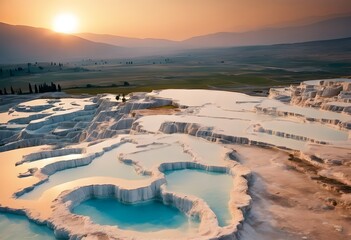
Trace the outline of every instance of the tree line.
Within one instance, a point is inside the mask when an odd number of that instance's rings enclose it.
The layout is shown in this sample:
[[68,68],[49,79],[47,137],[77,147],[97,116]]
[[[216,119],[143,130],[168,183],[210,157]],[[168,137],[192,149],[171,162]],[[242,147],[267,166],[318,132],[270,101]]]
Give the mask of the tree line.
[[[39,84],[41,85],[34,84],[34,88],[29,82],[28,87],[28,92],[26,93],[32,94],[36,93],[55,92],[61,92],[62,89],[61,88],[60,84],[55,85],[57,84],[53,83],[52,81],[51,84],[43,83],[45,84]],[[0,89],[0,95],[15,94],[23,94],[22,89],[20,88],[14,89],[11,85],[9,93],[6,88],[5,86],[3,89]]]
[[[59,63],[54,62],[46,63],[40,63],[44,65],[39,65],[38,61],[34,63],[28,63],[26,64],[27,68],[23,65],[8,69],[0,67],[0,76],[6,77],[9,73],[10,78],[11,77],[18,75],[20,75],[26,73],[30,74],[31,73],[34,71],[34,73],[38,71],[35,71],[36,68],[40,70],[39,72],[43,71],[44,69],[45,68],[50,65],[51,66],[55,67],[58,66],[61,71],[64,65],[65,64],[58,62]],[[49,71],[51,69],[48,67]]]

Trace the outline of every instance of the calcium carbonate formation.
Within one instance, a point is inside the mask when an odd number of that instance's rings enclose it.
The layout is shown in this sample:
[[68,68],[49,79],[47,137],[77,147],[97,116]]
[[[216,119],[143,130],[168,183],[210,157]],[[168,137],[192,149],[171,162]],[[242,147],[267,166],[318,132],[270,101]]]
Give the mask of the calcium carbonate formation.
[[[125,103],[117,100],[113,94],[104,94],[93,97],[74,97],[63,94],[40,94],[35,100],[20,96],[5,96],[3,100],[13,104],[8,111],[0,113],[0,158],[4,163],[3,171],[8,174],[1,174],[0,181],[10,183],[0,194],[0,210],[25,215],[35,222],[49,226],[58,238],[85,239],[238,239],[246,215],[250,208],[251,198],[248,192],[251,171],[240,164],[240,156],[227,146],[235,144],[273,148],[290,153],[318,167],[317,175],[336,180],[346,185],[351,186],[350,157],[351,141],[350,137],[351,121],[351,81],[347,79],[310,81],[286,88],[271,89],[269,97],[255,97],[233,92],[202,90],[167,90],[130,94]],[[75,207],[90,198],[112,198],[125,203],[138,203],[154,199],[174,207],[189,217],[195,217],[199,222],[198,228],[186,233],[172,229],[152,232],[143,232],[111,226],[99,225],[86,216],[77,215],[72,212]],[[226,189],[229,195],[228,208],[232,220],[221,227],[217,216],[205,200],[193,195],[170,191],[167,187],[166,172],[188,169],[229,175],[232,180],[232,188]],[[345,205],[349,204],[350,195],[342,192]]]

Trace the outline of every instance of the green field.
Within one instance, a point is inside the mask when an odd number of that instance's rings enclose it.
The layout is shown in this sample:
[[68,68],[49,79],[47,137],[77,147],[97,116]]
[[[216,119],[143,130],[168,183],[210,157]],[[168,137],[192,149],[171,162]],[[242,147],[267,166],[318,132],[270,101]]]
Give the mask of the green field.
[[[167,56],[141,57],[132,59],[133,64],[125,64],[131,59],[97,60],[63,63],[63,67],[53,66],[49,63],[32,63],[29,70],[27,64],[9,65],[0,66],[2,70],[0,74],[0,88],[22,88],[24,93],[28,91],[28,83],[39,84],[53,82],[60,85],[65,92],[75,94],[87,93],[91,94],[104,93],[124,93],[172,88],[201,89],[215,89],[253,93],[261,91],[267,91],[268,87],[296,84],[304,80],[341,77],[351,76],[351,39],[347,40],[337,40],[298,44],[229,48],[224,49],[190,50]],[[22,67],[23,71],[12,71],[11,77],[8,69],[12,69]],[[128,87],[123,83],[128,82]]]

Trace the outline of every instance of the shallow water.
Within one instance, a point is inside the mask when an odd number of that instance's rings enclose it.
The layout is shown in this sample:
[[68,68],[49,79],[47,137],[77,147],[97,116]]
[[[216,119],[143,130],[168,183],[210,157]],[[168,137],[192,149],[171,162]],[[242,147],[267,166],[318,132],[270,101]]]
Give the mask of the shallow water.
[[324,125],[313,123],[299,123],[287,121],[283,121],[275,120],[276,121],[263,122],[262,125],[264,128],[276,131],[284,132],[290,134],[294,134],[294,135],[307,137],[312,139],[328,141],[346,141],[348,138],[348,131],[342,131],[330,128]]
[[167,182],[167,190],[183,194],[187,194],[195,196],[201,198],[206,202],[216,215],[218,219],[220,226],[225,226],[231,223],[232,217],[229,210],[230,191],[233,186],[233,181],[231,176],[227,174],[216,173],[203,171],[194,169],[184,169],[186,170],[170,171],[165,173],[166,178]]
[[67,155],[54,157],[41,159],[33,161],[25,162],[22,164],[27,167],[29,168],[27,169],[34,167],[41,168],[49,164],[54,163],[60,161],[64,161],[76,159],[81,158],[85,155],[81,154],[69,154]]
[[146,169],[150,170],[154,167],[156,167],[165,162],[189,162],[193,161],[191,156],[183,151],[183,148],[179,145],[174,145],[170,146],[164,146],[157,148],[136,153],[128,155],[127,158],[129,158],[133,160],[133,161],[137,161],[139,165]]
[[119,228],[145,232],[155,231],[167,229],[182,229],[180,230],[185,231],[198,226],[198,223],[192,220],[189,220],[187,216],[174,207],[167,206],[156,200],[150,201],[144,203],[130,204],[125,204],[113,199],[92,199],[84,202],[73,209],[73,213],[88,216],[96,223],[103,225],[117,225]]
[[48,227],[39,225],[29,221],[26,217],[17,215],[4,213],[0,213],[0,239],[5,240],[26,239],[45,240],[56,239],[53,232]]
[[123,152],[131,148],[134,149],[133,144],[127,143],[107,152],[103,155],[93,160],[91,164],[85,166],[69,169],[57,172],[51,176],[50,175],[49,181],[43,183],[30,192],[27,193],[19,198],[31,200],[37,199],[47,190],[55,186],[68,182],[76,180],[83,178],[100,176],[107,177],[113,177],[126,179],[130,180],[134,180],[147,178],[147,176],[144,176],[137,173],[136,172],[133,166],[124,164],[118,160],[118,155]]
[[275,146],[282,147],[284,147],[296,150],[304,150],[306,147],[306,142],[297,140],[290,138],[286,138],[278,136],[268,134],[260,132],[256,132],[255,134],[250,137],[251,140],[271,144]]
[[181,137],[181,142],[187,145],[194,154],[196,154],[197,160],[201,160],[201,162],[202,162],[209,165],[214,165],[223,166],[227,165],[227,162],[223,160],[225,157],[225,153],[227,153],[229,149],[224,148],[222,145],[204,140],[205,139],[197,138],[189,135],[185,135]]

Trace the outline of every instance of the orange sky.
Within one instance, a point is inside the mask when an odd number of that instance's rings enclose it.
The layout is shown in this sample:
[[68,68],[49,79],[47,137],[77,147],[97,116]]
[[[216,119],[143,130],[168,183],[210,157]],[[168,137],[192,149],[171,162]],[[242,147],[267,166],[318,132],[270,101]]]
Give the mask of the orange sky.
[[79,20],[79,32],[103,33],[124,36],[145,38],[146,37],[180,40],[199,35],[223,31],[244,31],[281,23],[317,16],[332,15],[351,11],[351,0],[0,0],[0,21],[11,24],[27,25],[52,29],[52,22],[55,16],[63,12],[68,12],[76,15]]

